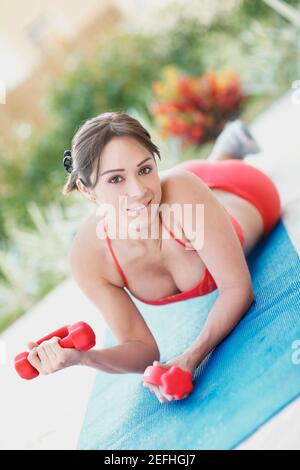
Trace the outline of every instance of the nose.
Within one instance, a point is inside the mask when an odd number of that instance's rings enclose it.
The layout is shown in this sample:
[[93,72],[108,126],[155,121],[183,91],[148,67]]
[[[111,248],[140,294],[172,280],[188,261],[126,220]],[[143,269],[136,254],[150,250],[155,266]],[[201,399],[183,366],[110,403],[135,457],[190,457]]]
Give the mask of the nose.
[[126,195],[131,198],[139,198],[145,193],[145,189],[142,183],[135,178],[134,177],[129,179],[128,178],[128,182],[126,186]]

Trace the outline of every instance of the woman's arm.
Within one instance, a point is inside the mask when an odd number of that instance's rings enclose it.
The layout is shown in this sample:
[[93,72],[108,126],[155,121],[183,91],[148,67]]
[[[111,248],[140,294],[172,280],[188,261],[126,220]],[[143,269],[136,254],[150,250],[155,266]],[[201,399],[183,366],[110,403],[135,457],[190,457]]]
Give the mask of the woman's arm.
[[101,349],[99,350],[93,349],[84,353],[81,360],[81,364],[101,370],[110,373],[115,373],[119,374],[126,373],[143,373],[147,366],[152,364],[155,360],[159,360],[159,354],[156,348],[151,347],[147,344],[141,341],[128,341],[128,342],[117,345],[110,348]]
[[[185,235],[196,250],[214,279],[217,285],[220,294],[210,312],[207,320],[200,334],[194,343],[183,354],[184,358],[188,359],[191,365],[198,365],[212,349],[218,345],[232,330],[241,319],[253,302],[254,296],[250,274],[241,244],[226,212],[207,185],[194,175],[183,171],[173,182],[174,191],[172,196],[175,203],[191,204],[191,221],[184,217],[182,227]],[[202,246],[196,243],[201,237],[195,243],[195,235],[191,230],[196,227],[203,229]],[[196,204],[203,204],[204,216],[200,221],[196,219],[197,215]]]
[[29,362],[42,374],[48,374],[73,365],[86,365],[110,373],[143,373],[146,367],[159,359],[160,355],[157,344],[146,322],[127,293],[123,288],[113,285],[103,278],[101,270],[103,261],[99,252],[95,253],[93,249],[83,240],[79,239],[75,241],[70,252],[70,265],[73,276],[80,287],[90,300],[99,310],[108,326],[120,344],[112,347],[100,349],[92,349],[86,352],[82,352],[71,349],[62,349],[58,343],[59,338],[54,338],[39,345],[32,345],[31,351],[28,357]]
[[82,290],[99,310],[108,326],[120,344],[104,349],[87,351],[83,356],[82,364],[113,373],[142,373],[147,366],[159,357],[159,350],[156,342],[146,322],[129,296],[123,288],[113,285],[103,277],[102,270],[103,262],[99,259],[100,255],[94,251],[83,246],[79,242],[72,247],[70,255],[70,265],[73,276]]
[[219,295],[210,312],[206,322],[198,337],[196,339],[183,354],[191,368],[196,369],[209,353],[231,332],[247,311],[251,305],[254,299],[253,295],[247,291],[243,292],[238,288],[232,288],[224,291]]
[[[248,292],[243,293],[238,289],[227,290],[221,293],[214,305],[202,330],[199,335],[189,348],[180,355],[173,358],[165,364],[159,364],[168,368],[173,366],[177,366],[191,373],[192,377],[196,369],[209,353],[227,336],[247,310],[253,301],[252,295],[248,296]],[[175,400],[175,398],[163,392],[162,388],[144,383],[144,386],[148,386],[153,389],[158,397],[159,401],[163,403]]]

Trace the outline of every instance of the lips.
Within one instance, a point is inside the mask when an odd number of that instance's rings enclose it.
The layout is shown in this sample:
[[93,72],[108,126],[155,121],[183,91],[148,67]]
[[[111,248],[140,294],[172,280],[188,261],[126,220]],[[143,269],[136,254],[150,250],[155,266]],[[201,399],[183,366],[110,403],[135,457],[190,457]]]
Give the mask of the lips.
[[144,209],[150,204],[151,200],[150,201],[146,203],[138,204],[134,206],[127,209],[128,212],[138,213]]

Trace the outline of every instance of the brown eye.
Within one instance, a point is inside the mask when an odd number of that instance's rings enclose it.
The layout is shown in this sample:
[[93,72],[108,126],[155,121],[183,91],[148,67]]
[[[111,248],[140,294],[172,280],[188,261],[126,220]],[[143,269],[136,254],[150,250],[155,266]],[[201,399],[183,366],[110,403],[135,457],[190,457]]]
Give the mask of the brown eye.
[[149,169],[150,171],[147,173],[145,174],[149,174],[152,170],[152,168],[148,166],[144,167],[141,169],[141,171],[145,169]]
[[109,183],[117,184],[118,182],[113,181],[117,178],[122,178],[118,175],[113,177],[109,180]]
[[[120,182],[115,180],[118,178],[122,178],[118,175],[117,175],[113,177],[107,182],[114,184],[118,184]],[[145,173],[143,174],[147,174],[151,173],[152,169],[152,167],[148,166],[144,167],[139,171],[141,171],[145,170],[146,169],[151,171]]]

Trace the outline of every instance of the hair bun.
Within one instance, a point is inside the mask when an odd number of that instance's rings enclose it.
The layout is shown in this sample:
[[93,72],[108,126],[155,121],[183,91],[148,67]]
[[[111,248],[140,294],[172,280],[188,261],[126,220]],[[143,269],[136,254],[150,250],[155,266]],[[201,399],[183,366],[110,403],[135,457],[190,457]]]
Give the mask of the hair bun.
[[66,150],[65,152],[64,150],[63,160],[63,164],[65,168],[65,170],[69,173],[71,173],[73,169],[73,162],[70,150]]

